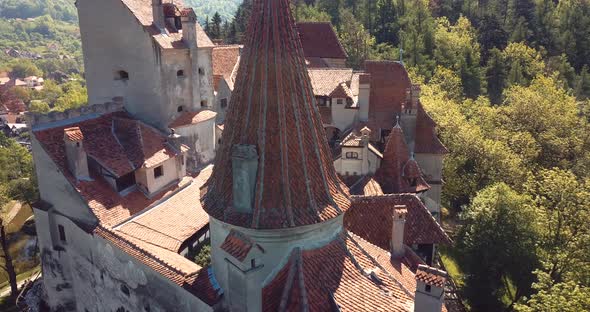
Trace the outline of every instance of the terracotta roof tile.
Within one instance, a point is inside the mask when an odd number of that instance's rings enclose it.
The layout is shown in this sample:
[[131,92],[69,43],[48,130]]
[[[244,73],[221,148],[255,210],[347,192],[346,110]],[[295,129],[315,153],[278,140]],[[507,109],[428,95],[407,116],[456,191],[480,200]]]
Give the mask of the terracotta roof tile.
[[317,57],[306,57],[305,59],[307,67],[310,68],[326,68],[330,66],[324,61],[324,59]]
[[231,230],[220,247],[223,250],[235,258],[240,261],[244,261],[247,256],[254,245],[254,242],[244,234],[240,232],[235,230]]
[[[212,177],[202,191],[206,194],[203,199],[203,207],[212,217],[239,226],[262,229],[273,229],[313,224],[337,217],[349,208],[348,190],[337,177],[325,136],[325,131],[314,99],[310,81],[306,69],[301,44],[293,22],[288,0],[263,0],[254,2],[248,34],[226,120],[226,128],[224,132],[224,142],[218,151]],[[252,214],[237,214],[232,208],[232,150],[236,144],[249,145],[256,149],[259,158]]]
[[371,87],[370,92],[369,119],[372,124],[370,128],[378,133],[379,129],[389,129],[396,123],[396,117],[401,111],[401,106],[406,98],[406,91],[411,85],[410,79],[404,66],[397,62],[385,61],[367,61],[365,64],[365,70],[370,76],[370,83]]
[[347,55],[338,38],[331,24],[327,22],[301,22],[296,25],[303,48],[305,57],[335,58],[338,59],[346,59]]
[[78,141],[82,141],[84,138],[83,134],[80,129],[79,127],[70,127],[72,128],[68,128],[64,129],[64,138],[70,141],[74,142]]
[[238,62],[240,56],[240,52],[243,46],[239,45],[227,45],[225,46],[217,46],[213,48],[212,57],[213,75],[218,75],[224,77],[230,77],[235,67]]
[[435,130],[436,124],[423,108],[419,103],[416,121],[416,130],[415,149],[415,153],[438,154],[448,154],[448,150],[443,144],[438,137]]
[[331,68],[329,69],[309,69],[308,71],[311,82],[313,87],[313,91],[315,96],[325,96],[329,97],[333,91],[335,91],[343,82],[348,87],[352,80],[353,74],[353,69],[335,69]]
[[340,83],[329,95],[329,97],[334,98],[346,98],[353,99],[354,95],[353,96],[352,92],[348,86],[344,83]]
[[190,238],[208,225],[209,221],[208,215],[201,207],[200,202],[199,189],[209,176],[212,168],[208,167],[198,177],[192,184],[158,205],[116,228],[119,231],[134,238],[166,249],[175,252],[179,252],[183,244]]
[[196,112],[184,112],[175,120],[168,126],[171,128],[177,128],[189,125],[196,124],[215,118],[217,115],[217,113],[211,110],[206,109]]
[[405,264],[396,260],[392,260],[388,252],[370,244],[353,234],[342,234],[327,245],[318,249],[308,250],[295,249],[284,267],[263,289],[263,311],[334,311],[337,306],[340,311],[413,311],[413,296],[416,285],[414,274]]
[[405,205],[408,210],[404,233],[404,243],[410,246],[414,244],[447,244],[452,242],[418,197],[411,194],[398,194],[396,195],[370,196],[352,196],[353,204],[350,210],[345,214],[344,223],[346,228],[350,231],[362,237],[368,241],[384,249],[389,249],[391,239],[393,216],[393,210],[396,205]]
[[[117,172],[133,172],[133,166],[128,156],[130,149],[125,150],[112,133],[113,119],[118,118],[130,118],[126,113],[119,112],[101,116],[97,118],[85,120],[71,125],[33,131],[33,133],[43,148],[65,176],[86,201],[91,210],[97,217],[103,226],[113,226],[127,219],[158,201],[168,197],[177,190],[191,183],[193,177],[186,177],[149,198],[138,190],[133,191],[125,196],[120,195],[102,178],[91,172],[92,181],[77,181],[71,174],[67,165],[63,132],[66,127],[79,127],[87,138],[93,138],[85,140],[84,147],[89,156],[104,164],[106,163]],[[143,133],[144,143],[153,141],[149,138],[154,134],[149,129]],[[151,150],[151,143],[146,146],[146,152]]]
[[416,280],[423,282],[428,285],[439,287],[441,288],[444,287],[447,277],[447,273],[443,271],[430,267],[426,265],[419,265],[416,272]]

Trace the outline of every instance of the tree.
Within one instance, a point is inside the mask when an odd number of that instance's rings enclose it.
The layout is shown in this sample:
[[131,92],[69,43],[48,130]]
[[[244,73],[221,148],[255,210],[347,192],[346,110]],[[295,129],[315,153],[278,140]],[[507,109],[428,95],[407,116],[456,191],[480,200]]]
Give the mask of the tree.
[[211,28],[210,32],[210,36],[214,39],[220,39],[222,35],[222,20],[220,14],[216,11],[212,18],[210,28]]
[[581,70],[576,83],[575,93],[578,99],[582,100],[586,100],[590,98],[590,70],[588,66],[589,65],[584,65]]
[[490,52],[490,56],[487,63],[486,72],[487,89],[489,98],[492,104],[498,104],[502,103],[502,94],[506,85],[507,81],[507,70],[504,59],[502,54],[499,50],[494,48]]
[[504,29],[500,23],[497,17],[492,15],[488,15],[483,18],[481,22],[478,30],[479,34],[479,42],[481,46],[482,57],[484,61],[487,61],[491,50],[494,49],[502,50],[506,47],[508,39],[508,33]]
[[590,311],[590,288],[571,281],[558,283],[554,283],[551,279],[549,275],[541,271],[536,272],[538,281],[533,284],[533,288],[538,292],[523,303],[516,305],[516,311],[521,312],[534,312],[538,311],[557,312],[567,312]]
[[405,54],[404,62],[410,66],[414,66],[419,68],[419,73],[429,79],[435,68],[435,63],[432,59],[434,52],[434,40],[435,22],[430,12],[428,5],[428,1],[422,0],[418,0],[407,3],[400,3],[400,41]]
[[393,45],[399,45],[399,39],[398,34],[399,30],[399,26],[397,23],[398,18],[396,9],[395,4],[393,0],[377,0],[377,9],[375,31],[375,37],[378,43],[389,43]]
[[330,22],[331,20],[330,15],[323,11],[322,11],[317,7],[312,5],[308,5],[304,3],[297,4],[297,13],[295,18],[299,22]]
[[[528,196],[519,194],[502,182],[491,186],[479,192],[465,211],[460,215],[464,224],[459,234],[458,246],[461,250],[463,267],[467,273],[465,295],[474,311],[498,311],[504,308],[500,298],[506,294],[514,303],[523,296],[529,294],[533,276],[531,272],[537,265],[535,242],[537,231],[535,224],[535,211],[530,205],[531,200]],[[507,293],[511,282],[516,288],[514,293]]]
[[502,53],[505,64],[509,64],[507,69],[508,75],[507,85],[509,86],[515,84],[528,85],[532,79],[543,73],[545,66],[540,53],[534,49],[529,47],[523,43],[510,43]]
[[15,77],[20,78],[24,78],[30,76],[42,76],[42,71],[33,63],[29,60],[19,60],[18,62],[14,62],[11,66],[12,70],[11,74]]
[[0,256],[3,260],[3,264],[0,264],[0,268],[5,271],[8,276],[10,288],[10,293],[12,301],[17,299],[18,293],[17,277],[12,257],[9,251],[9,245],[4,222],[3,218],[0,214],[0,248],[2,252]]
[[375,39],[367,32],[362,24],[356,21],[350,10],[344,9],[340,14],[342,18],[348,22],[343,24],[338,32],[339,38],[341,43],[348,55],[347,64],[353,68],[360,68],[368,57],[372,47],[375,43]]

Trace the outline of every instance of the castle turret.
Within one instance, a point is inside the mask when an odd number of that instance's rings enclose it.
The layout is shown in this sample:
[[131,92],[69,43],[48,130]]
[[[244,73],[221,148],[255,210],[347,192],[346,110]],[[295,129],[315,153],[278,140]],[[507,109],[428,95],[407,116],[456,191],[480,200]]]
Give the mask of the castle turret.
[[[294,248],[319,247],[327,244],[343,231],[343,214],[351,205],[348,190],[337,177],[307,70],[299,37],[291,13],[289,0],[255,0],[253,4],[252,13],[233,93],[225,121],[224,141],[218,151],[211,177],[202,189],[202,206],[210,217],[212,267],[224,293],[225,304],[230,310],[241,311],[246,307],[251,311],[261,311],[261,292],[264,281]],[[234,252],[244,246],[257,246],[240,252]]]

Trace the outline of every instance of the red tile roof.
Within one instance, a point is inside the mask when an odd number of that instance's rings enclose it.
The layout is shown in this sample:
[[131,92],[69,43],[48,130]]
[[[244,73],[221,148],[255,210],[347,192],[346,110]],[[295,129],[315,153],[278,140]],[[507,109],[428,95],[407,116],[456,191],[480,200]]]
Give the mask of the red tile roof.
[[352,91],[350,89],[345,83],[340,83],[329,95],[329,97],[334,98],[347,98],[352,99],[353,97]]
[[202,171],[198,177],[192,184],[171,197],[169,199],[116,228],[117,231],[142,241],[168,250],[174,252],[179,252],[183,244],[190,238],[208,225],[209,221],[209,217],[200,204],[199,189],[211,173],[211,167]]
[[[125,150],[115,138],[112,131],[113,119],[118,118],[129,118],[127,114],[122,112],[117,112],[65,126],[33,131],[33,133],[45,151],[72,185],[81,195],[103,226],[109,227],[118,224],[160,200],[167,197],[180,188],[188,185],[194,178],[186,177],[177,183],[148,198],[139,190],[134,191],[123,197],[116,192],[104,179],[91,172],[92,181],[77,181],[71,174],[67,165],[63,135],[65,127],[79,127],[87,138],[93,138],[85,140],[84,146],[89,156],[117,168],[119,172],[132,171],[132,165],[127,153],[131,153],[131,148]],[[141,134],[145,134],[144,140],[148,143],[146,150],[150,150],[152,140],[150,136],[154,134],[149,129]]]
[[[316,106],[298,35],[295,30],[289,0],[263,0],[254,2],[245,48],[241,58],[239,71],[226,120],[226,127],[223,138],[224,142],[218,151],[212,176],[202,191],[206,194],[203,199],[203,207],[213,217],[232,224],[250,228],[269,229],[300,226],[318,223],[342,215],[350,206],[348,191],[336,175],[320,115]],[[232,209],[232,148],[237,144],[254,145],[259,157],[255,195],[252,214],[239,214]]]
[[416,120],[416,128],[415,149],[415,153],[438,154],[448,154],[448,150],[443,144],[438,137],[435,130],[436,124],[424,109],[420,103],[418,109]]
[[414,275],[408,266],[396,259],[392,260],[388,252],[370,244],[353,234],[344,233],[325,246],[311,250],[295,249],[286,264],[262,290],[263,311],[353,311],[413,311],[413,298],[416,286]]
[[240,261],[244,261],[247,256],[254,245],[254,242],[244,234],[240,232],[235,230],[231,230],[220,247],[223,250],[235,258]]
[[327,22],[301,22],[296,25],[303,48],[305,57],[333,58],[338,59],[346,59],[347,55],[338,38],[331,24]]
[[[375,178],[379,183],[384,193],[389,194],[412,192],[422,192],[431,188],[425,181],[420,173],[422,173],[417,163],[409,157],[409,153],[402,130],[398,123],[392,130],[389,135],[381,163],[375,174]],[[413,186],[410,182],[412,178],[416,178],[416,182]]]
[[444,287],[447,277],[447,273],[438,269],[430,267],[426,265],[419,265],[416,272],[416,280],[423,282],[428,285],[439,287],[441,288]]
[[449,244],[451,241],[442,228],[430,213],[417,196],[410,194],[398,194],[394,195],[372,196],[352,196],[353,204],[350,210],[345,214],[344,223],[346,228],[350,231],[362,237],[368,241],[384,249],[388,250],[391,242],[393,215],[393,210],[396,205],[406,205],[408,212],[406,219],[404,234],[404,243],[410,246],[414,244]]
[[169,125],[169,128],[177,128],[189,125],[196,124],[215,118],[218,114],[214,111],[205,109],[197,112],[185,112],[183,113]]
[[243,46],[239,45],[227,45],[225,46],[217,46],[213,48],[212,57],[213,75],[218,75],[224,77],[230,77],[238,61],[240,56],[240,52]]
[[64,138],[70,141],[74,142],[78,141],[82,141],[84,138],[83,134],[80,129],[79,127],[70,127],[72,128],[68,128],[64,129]]
[[411,81],[404,66],[397,62],[385,61],[367,61],[365,64],[365,70],[370,76],[370,83],[371,87],[370,92],[369,119],[372,125],[370,127],[373,131],[379,133],[379,129],[389,129],[396,123],[396,117],[401,111],[401,106],[406,98],[406,90],[411,87]]

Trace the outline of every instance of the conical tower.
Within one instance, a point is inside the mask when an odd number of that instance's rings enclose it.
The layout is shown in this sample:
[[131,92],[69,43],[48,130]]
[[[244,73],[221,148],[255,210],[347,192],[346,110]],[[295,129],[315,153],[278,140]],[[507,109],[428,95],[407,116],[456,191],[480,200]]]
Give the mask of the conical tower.
[[218,151],[212,176],[202,190],[204,209],[214,218],[226,223],[246,228],[259,229],[291,228],[323,222],[343,214],[350,206],[349,193],[336,175],[306,68],[301,45],[290,10],[288,0],[256,0],[253,4],[252,14],[234,91],[225,125],[223,143]]

